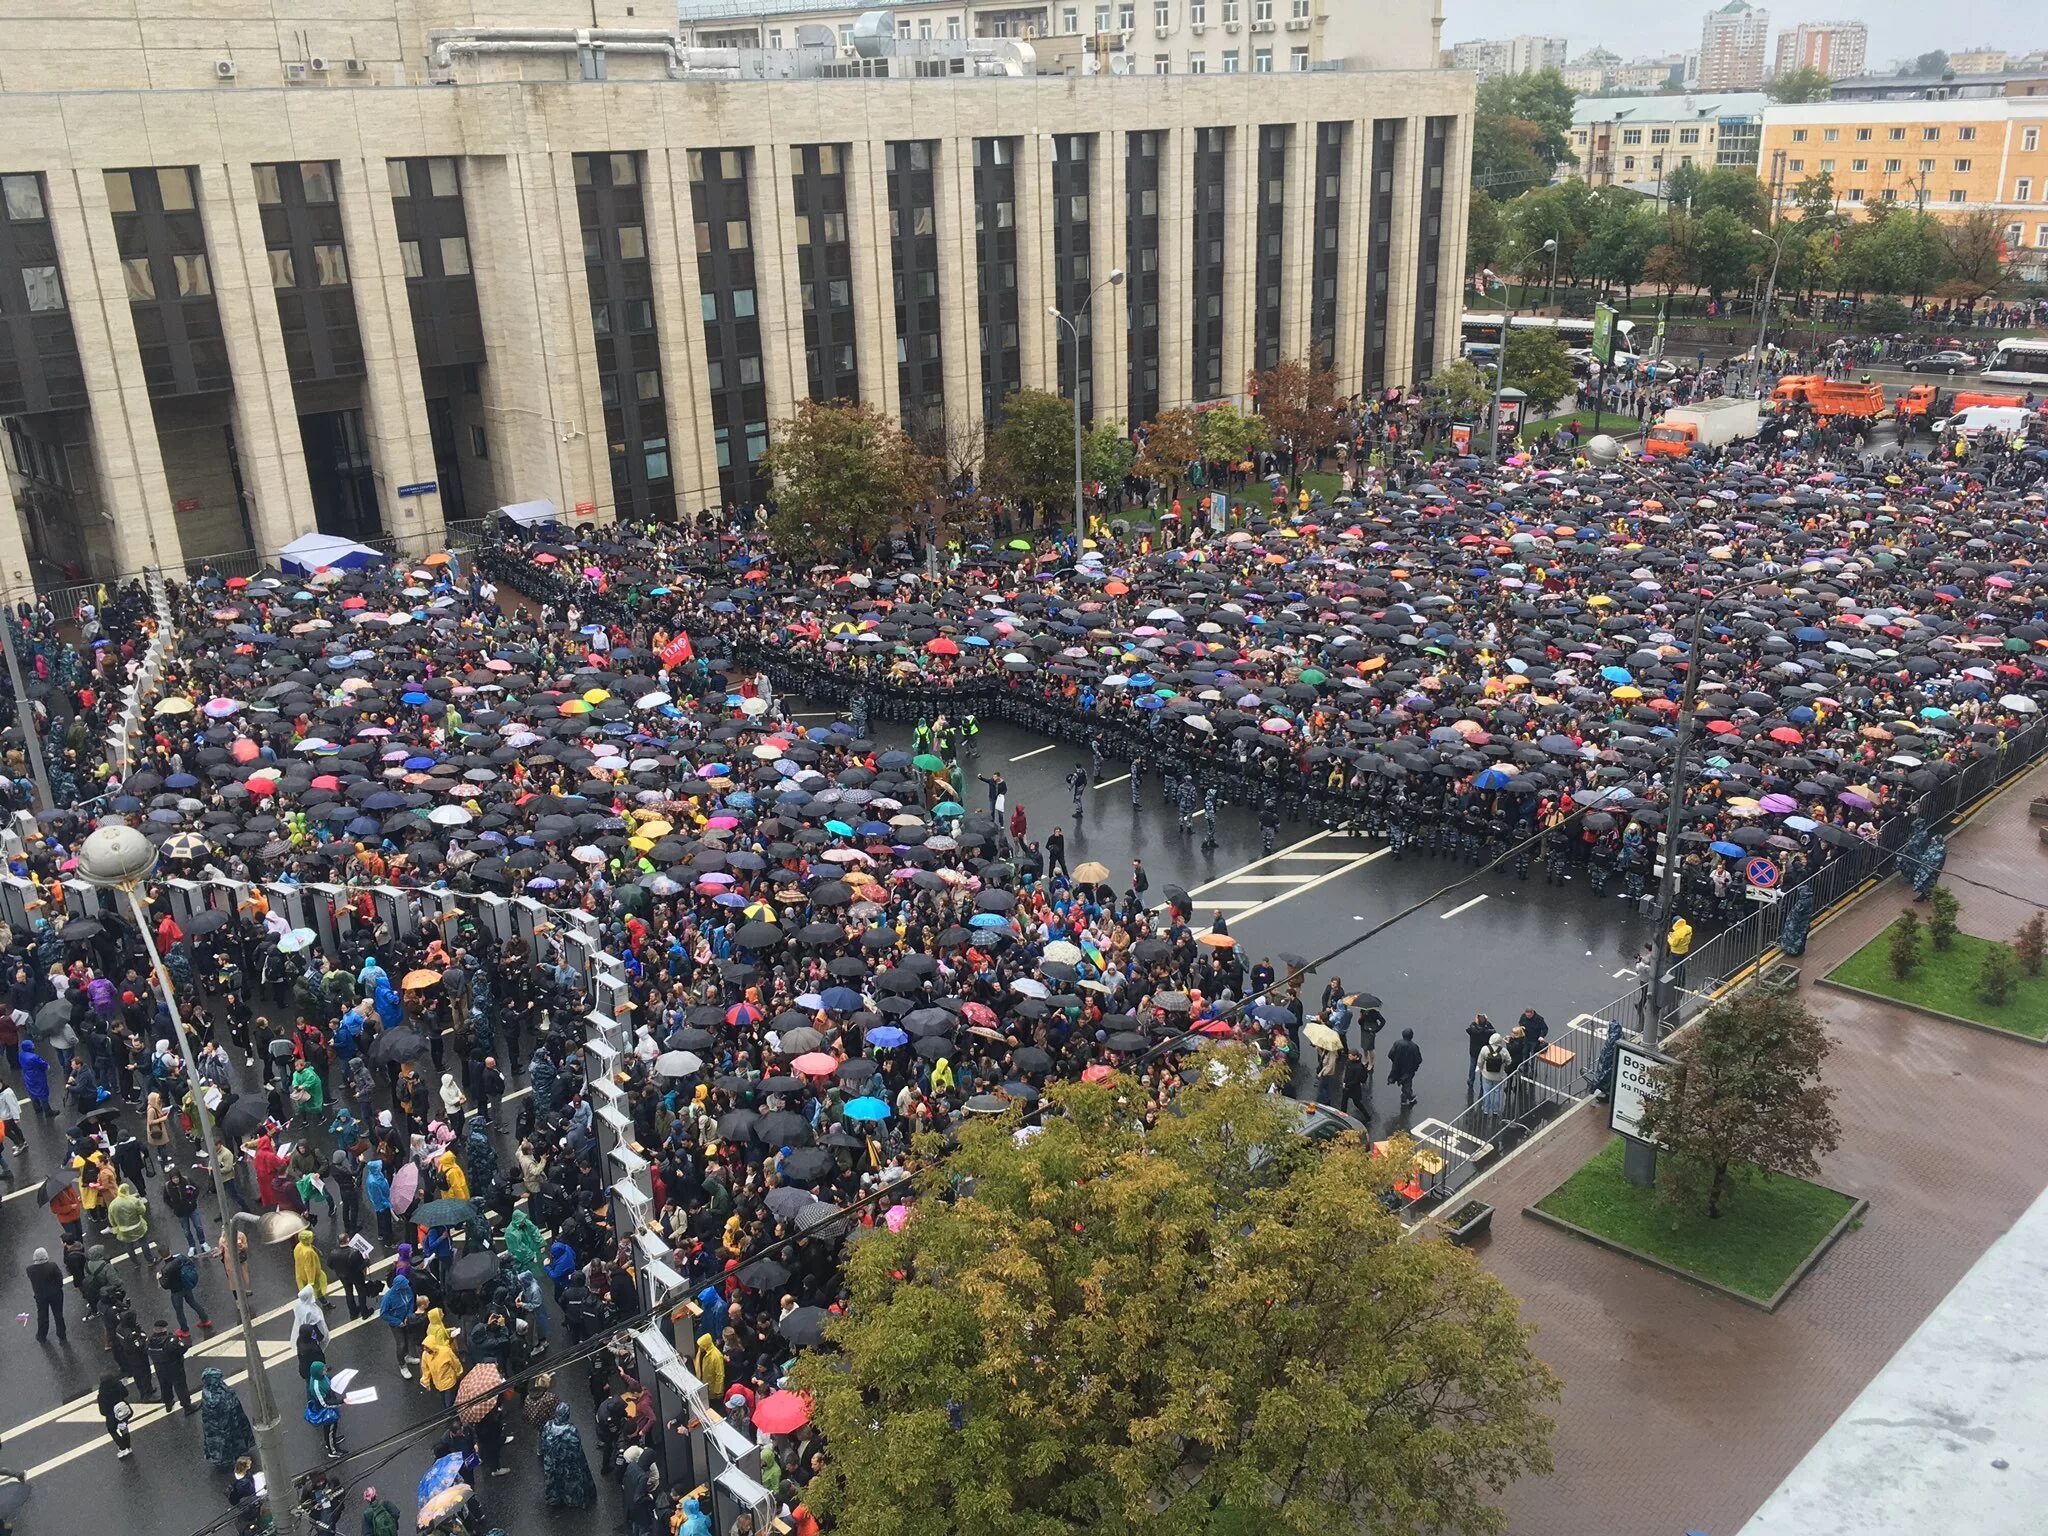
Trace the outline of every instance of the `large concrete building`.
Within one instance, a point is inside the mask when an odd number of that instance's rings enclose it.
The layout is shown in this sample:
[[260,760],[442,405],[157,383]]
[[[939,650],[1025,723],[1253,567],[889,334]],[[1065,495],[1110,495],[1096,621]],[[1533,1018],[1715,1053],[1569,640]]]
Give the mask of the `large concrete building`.
[[[1443,22],[1441,0],[1396,0],[1386,6],[1355,0],[997,0],[899,0],[886,11],[898,40],[906,43],[966,39],[1023,39],[1035,45],[1039,72],[1170,73],[1294,73],[1341,61],[1373,68],[1423,68],[1436,61]],[[678,0],[688,40],[699,44],[771,49],[795,45],[799,27],[816,27],[850,47],[857,27],[875,7],[845,0]]]
[[1660,195],[1664,181],[1681,166],[1694,165],[1703,170],[1757,168],[1767,96],[1755,92],[1663,96],[1580,98],[1575,102],[1570,141],[1576,164],[1563,172],[1598,186],[1618,185],[1652,196]]
[[1456,348],[1473,83],[1440,69],[1323,68],[1290,80],[1043,77],[1017,40],[883,41],[759,52],[696,48],[625,0],[565,14],[383,7],[321,16],[237,0],[186,0],[176,14],[135,0],[51,0],[37,21],[11,21],[0,67],[0,399],[14,516],[0,516],[0,575],[13,589],[279,546],[312,528],[430,549],[448,521],[537,497],[586,516],[655,515],[762,497],[771,426],[805,398],[861,398],[951,442],[973,442],[1015,389],[1073,387],[1051,306],[1072,312],[1117,268],[1129,279],[1095,298],[1082,349],[1079,394],[1089,417],[1141,423],[1165,407],[1239,394],[1252,367],[1316,350],[1350,392],[1420,380]]
[[1565,38],[1524,35],[1502,39],[1474,39],[1455,44],[1450,51],[1451,67],[1472,71],[1481,82],[1498,77],[1534,73],[1549,69],[1563,70],[1567,59],[1567,42]]
[[1868,26],[1860,21],[1833,21],[1801,24],[1778,34],[1773,74],[1778,77],[1800,69],[1817,69],[1831,80],[1861,76],[1867,62]]
[[1708,13],[1703,21],[1697,84],[1704,91],[1746,91],[1759,89],[1764,82],[1767,46],[1770,35],[1769,12],[1740,0],[1727,0],[1726,4]]

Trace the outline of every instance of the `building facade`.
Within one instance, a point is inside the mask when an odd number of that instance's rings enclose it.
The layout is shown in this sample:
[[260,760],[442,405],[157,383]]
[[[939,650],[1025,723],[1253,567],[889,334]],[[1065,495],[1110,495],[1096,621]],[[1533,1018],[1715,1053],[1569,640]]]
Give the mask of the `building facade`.
[[1455,353],[1473,85],[1446,71],[1313,71],[1277,94],[1258,80],[1040,77],[1023,71],[1029,50],[909,57],[909,75],[736,78],[749,62],[632,26],[620,4],[605,29],[468,27],[392,35],[278,26],[261,56],[253,37],[164,23],[176,46],[107,52],[98,89],[85,59],[52,58],[59,89],[0,89],[0,400],[14,517],[0,517],[0,566],[14,589],[279,546],[315,527],[423,551],[450,520],[537,498],[586,517],[667,515],[762,498],[772,427],[804,398],[865,400],[951,442],[974,442],[1016,388],[1073,389],[1050,306],[1072,309],[1116,268],[1130,280],[1098,295],[1083,329],[1082,408],[1095,419],[1138,422],[1169,406],[1240,394],[1257,353],[1326,356],[1346,392],[1412,384]]
[[1831,80],[1860,76],[1867,64],[1868,28],[1862,21],[1831,21],[1815,23],[1802,23],[1778,34],[1773,74],[1779,76],[1801,69],[1818,69]]
[[1563,70],[1567,59],[1567,39],[1519,34],[1513,38],[1468,40],[1454,45],[1450,51],[1452,67],[1473,72],[1482,83],[1491,78],[1540,72],[1549,69]]
[[1757,168],[1763,115],[1769,99],[1759,92],[1716,95],[1580,98],[1575,104],[1570,140],[1577,163],[1570,173],[1597,186],[1620,185],[1655,197],[1666,179],[1683,164],[1703,168]]
[[[1443,18],[1440,0],[1400,0],[1368,7],[1360,0],[1040,0],[901,0],[885,9],[900,42],[1012,38],[1038,43],[1040,73],[1210,74],[1295,72],[1345,60],[1369,68],[1428,68],[1436,62]],[[799,29],[813,26],[850,48],[861,18],[877,8],[841,0],[679,0],[682,26],[688,41],[702,45],[773,49],[797,46]]]
[[1769,106],[1764,117],[1764,154],[1785,156],[1785,188],[1824,173],[1831,178],[1838,211],[1856,216],[1879,204],[1906,204],[1947,219],[1989,210],[1999,217],[2008,249],[2024,272],[2048,277],[2048,97],[1995,97],[1913,102],[1858,101]]
[[1707,14],[1703,23],[1697,84],[1704,91],[1752,91],[1762,87],[1770,32],[1768,11],[1739,0],[1728,0],[1727,4]]

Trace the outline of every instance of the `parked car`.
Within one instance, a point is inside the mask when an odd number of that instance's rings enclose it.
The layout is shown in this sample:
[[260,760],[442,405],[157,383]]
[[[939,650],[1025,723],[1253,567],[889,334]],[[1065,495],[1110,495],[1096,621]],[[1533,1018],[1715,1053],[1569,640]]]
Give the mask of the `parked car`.
[[1903,364],[1904,370],[1916,372],[1924,371],[1954,374],[1963,370],[1976,368],[1981,360],[1975,355],[1959,349],[1945,349],[1932,352],[1916,358],[1910,359]]

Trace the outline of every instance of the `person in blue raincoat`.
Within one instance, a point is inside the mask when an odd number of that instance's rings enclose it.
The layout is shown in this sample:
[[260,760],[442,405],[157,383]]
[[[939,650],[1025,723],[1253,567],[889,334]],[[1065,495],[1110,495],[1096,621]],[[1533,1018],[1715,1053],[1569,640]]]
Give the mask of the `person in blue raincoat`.
[[381,1158],[371,1158],[364,1165],[363,1189],[376,1218],[380,1240],[388,1244],[393,1241],[395,1236],[392,1210],[392,1196],[390,1184]]
[[392,1028],[405,1023],[405,1014],[402,998],[387,976],[379,971],[373,1000],[382,1028]]

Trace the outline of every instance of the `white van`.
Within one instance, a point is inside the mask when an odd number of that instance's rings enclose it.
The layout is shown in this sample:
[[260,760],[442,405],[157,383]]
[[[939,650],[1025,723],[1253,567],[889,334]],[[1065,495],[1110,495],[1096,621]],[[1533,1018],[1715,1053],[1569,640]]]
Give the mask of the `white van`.
[[1953,430],[1968,440],[1973,440],[1987,432],[2006,437],[2024,431],[2033,419],[2034,413],[2021,406],[1971,406],[1958,414],[1935,423],[1934,430],[1939,434]]

